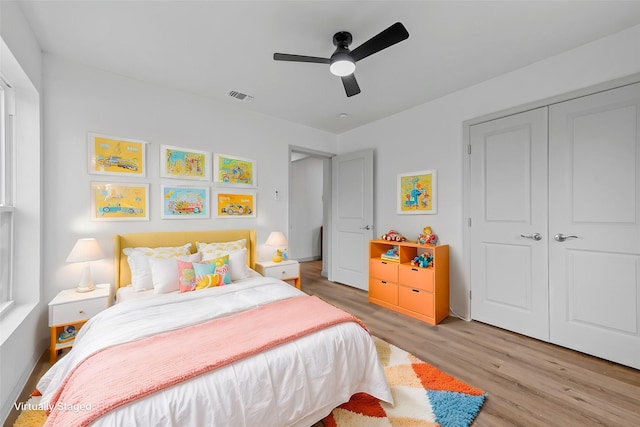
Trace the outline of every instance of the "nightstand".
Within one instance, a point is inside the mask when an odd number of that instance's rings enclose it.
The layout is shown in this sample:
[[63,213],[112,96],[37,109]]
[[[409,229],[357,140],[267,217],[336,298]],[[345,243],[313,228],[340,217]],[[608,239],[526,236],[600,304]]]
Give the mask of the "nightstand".
[[264,261],[257,262],[255,266],[256,271],[266,277],[270,277],[280,279],[284,281],[293,281],[294,286],[298,289],[300,289],[300,273],[298,261],[289,259],[280,262]]
[[60,340],[59,338],[66,328],[73,326],[77,334],[82,325],[90,318],[109,306],[110,298],[110,285],[98,285],[95,290],[88,292],[77,292],[75,288],[61,291],[49,304],[50,350],[50,363],[52,364],[56,362],[58,355],[58,350],[72,347],[74,342],[75,336],[64,337]]

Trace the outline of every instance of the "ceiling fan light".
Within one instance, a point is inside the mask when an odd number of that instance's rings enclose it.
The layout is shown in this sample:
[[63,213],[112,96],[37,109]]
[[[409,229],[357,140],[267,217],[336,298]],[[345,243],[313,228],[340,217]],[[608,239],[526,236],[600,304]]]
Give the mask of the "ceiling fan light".
[[330,72],[335,75],[340,77],[347,76],[351,74],[355,71],[355,64],[352,60],[348,59],[340,59],[333,61],[330,65]]

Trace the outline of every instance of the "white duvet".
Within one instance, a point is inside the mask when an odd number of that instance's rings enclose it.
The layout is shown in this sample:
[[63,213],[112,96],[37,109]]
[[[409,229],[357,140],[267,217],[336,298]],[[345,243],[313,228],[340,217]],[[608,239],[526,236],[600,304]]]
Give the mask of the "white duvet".
[[[355,393],[364,392],[392,404],[392,397],[372,339],[362,327],[352,321],[331,327],[226,366],[120,407],[96,420],[92,426],[227,426],[231,427],[278,426],[294,426],[307,427],[329,414],[333,408],[347,401]],[[47,405],[55,390],[75,365],[89,355],[102,348],[146,337],[162,331],[176,329],[279,300],[305,294],[280,280],[260,277],[225,286],[187,293],[162,295],[147,299],[126,301],[109,308],[91,319],[80,331],[72,350],[62,358],[42,377],[37,387],[42,394],[41,405]],[[149,369],[153,369],[153,355],[149,355]],[[122,354],[122,363],[127,363],[126,354]]]

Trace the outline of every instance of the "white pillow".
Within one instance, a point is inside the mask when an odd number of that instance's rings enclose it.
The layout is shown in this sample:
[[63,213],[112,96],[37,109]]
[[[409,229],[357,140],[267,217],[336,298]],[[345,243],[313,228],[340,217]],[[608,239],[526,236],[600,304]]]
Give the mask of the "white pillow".
[[[231,279],[233,281],[239,280],[248,277],[248,267],[246,263],[247,250],[246,247],[236,250],[224,250],[219,247],[215,249],[211,249],[213,244],[200,244],[199,242],[198,247],[203,247],[200,245],[209,245],[210,250],[205,252],[197,251],[202,253],[202,261],[207,261],[218,258],[225,255],[229,255],[229,260]],[[241,239],[241,241],[243,245],[246,239]],[[233,244],[237,242],[229,242]],[[234,246],[226,246],[229,247],[236,247]]]
[[248,249],[244,248],[236,251],[229,252],[229,260],[231,280],[234,281],[244,279],[249,276],[249,269],[246,263],[247,251]]
[[175,258],[149,258],[148,261],[150,266],[153,284],[153,289],[155,294],[167,293],[179,290],[179,273],[177,260],[191,262],[195,262],[200,261],[200,253],[196,253],[190,255],[182,256]]
[[[127,258],[131,274],[131,284],[134,291],[139,292],[153,288],[153,284],[152,279],[150,266],[146,255],[131,253]],[[123,250],[127,252],[127,249]]]
[[153,285],[152,275],[149,263],[149,258],[175,258],[182,256],[189,255],[192,244],[189,243],[182,246],[176,247],[163,247],[151,248],[145,247],[127,248],[123,249],[123,253],[129,258],[127,258],[131,274],[131,283],[133,290],[137,292],[154,288]]

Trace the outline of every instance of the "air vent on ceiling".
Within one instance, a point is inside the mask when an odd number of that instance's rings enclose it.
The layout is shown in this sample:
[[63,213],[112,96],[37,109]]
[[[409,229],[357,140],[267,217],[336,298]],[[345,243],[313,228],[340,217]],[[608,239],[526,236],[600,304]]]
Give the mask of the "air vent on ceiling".
[[228,95],[232,97],[241,101],[248,102],[252,101],[255,97],[236,91],[230,91]]

